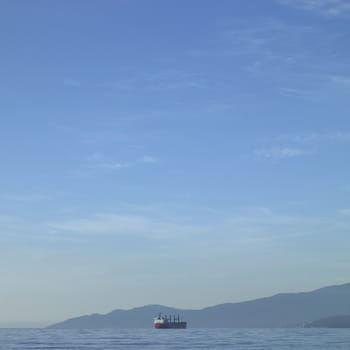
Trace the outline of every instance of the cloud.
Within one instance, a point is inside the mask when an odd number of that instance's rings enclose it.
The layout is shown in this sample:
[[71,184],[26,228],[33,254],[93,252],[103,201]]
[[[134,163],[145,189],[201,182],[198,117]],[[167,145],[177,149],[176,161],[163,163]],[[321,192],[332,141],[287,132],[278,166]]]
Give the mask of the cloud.
[[344,216],[350,216],[350,208],[345,208],[338,210],[338,213]]
[[114,162],[111,162],[107,163],[100,163],[96,166],[107,169],[116,170],[126,168],[128,168],[132,166],[132,164],[128,163]]
[[[29,235],[33,234],[33,227],[32,223],[27,222],[22,218],[18,216],[9,215],[5,213],[0,213],[0,229],[1,233],[0,236],[0,240],[6,239],[14,239],[26,237]],[[38,226],[36,231],[40,231],[38,230]]]
[[279,91],[280,95],[285,96],[283,97],[288,97],[302,99],[311,99],[315,96],[314,95],[311,91],[304,90],[302,89],[288,88],[281,88]]
[[77,218],[46,223],[47,231],[57,236],[63,235],[72,237],[99,236],[143,237],[148,239],[157,240],[169,239],[170,241],[180,239],[192,240],[193,244],[197,244],[202,240],[209,242],[225,242],[245,243],[257,240],[267,240],[292,234],[299,234],[299,228],[313,221],[302,217],[276,214],[272,209],[266,206],[253,206],[234,210],[234,212],[218,213],[212,213],[206,212],[205,223],[202,218],[197,221],[192,218],[174,217],[165,216],[156,211],[142,211],[142,213],[108,212],[92,214],[84,218]]
[[313,217],[294,214],[279,213],[264,205],[236,209],[231,211],[208,213],[196,219],[195,215],[185,217],[176,215],[170,216],[159,211],[146,211],[138,212],[133,209],[127,210],[114,210],[78,216],[71,214],[70,218],[59,218],[32,226],[28,234],[28,228],[16,228],[10,235],[27,236],[42,240],[58,240],[79,241],[89,239],[117,240],[123,243],[129,241],[137,245],[138,241],[148,241],[155,248],[159,243],[162,248],[169,249],[174,245],[181,247],[188,252],[195,251],[205,254],[204,251],[209,253],[223,251],[227,252],[245,247],[273,246],[302,236],[326,234],[349,228],[349,220],[343,220],[341,228],[339,217]]
[[166,70],[140,73],[129,78],[123,79],[119,81],[100,84],[100,86],[120,90],[124,92],[129,92],[136,89],[159,90],[187,89],[198,88],[205,88],[207,85],[206,81],[201,75],[194,73],[189,73],[184,71],[173,69]]
[[158,159],[156,157],[148,155],[146,155],[142,157],[141,162],[146,163],[157,163],[158,161]]
[[338,131],[338,132],[331,134],[328,136],[330,140],[341,141],[350,141],[350,132],[343,131],[345,132]]
[[13,216],[5,214],[1,214],[0,212],[0,224],[7,223],[5,224],[10,223],[11,223],[17,220],[17,218]]
[[332,75],[334,76],[330,76],[330,81],[335,84],[344,86],[349,87],[350,87],[350,76],[346,76]]
[[194,88],[201,88],[206,86],[204,79],[197,74],[192,73],[188,73],[180,70],[171,69],[168,70],[146,74],[143,77],[144,82],[150,87],[156,89],[171,89]]
[[255,155],[260,158],[273,159],[278,159],[293,158],[305,155],[307,152],[299,148],[281,147],[282,148],[276,147],[274,148],[264,149],[260,149],[255,151]]
[[[279,93],[283,96],[292,98],[313,99],[320,94],[320,76],[326,75],[320,73],[320,69],[329,69],[329,62],[334,61],[334,57],[326,50],[322,51],[322,55],[316,54],[314,48],[315,44],[321,35],[328,48],[336,41],[332,35],[320,26],[302,25],[296,25],[290,22],[263,18],[252,24],[251,21],[237,21],[226,30],[221,32],[220,44],[224,44],[225,48],[221,50],[223,56],[229,57],[244,56],[244,60],[239,60],[237,67],[250,74],[255,79],[268,79],[276,82],[276,86],[281,86]],[[322,66],[325,59],[328,63],[327,68]],[[218,50],[214,50],[216,55]]]
[[64,85],[72,87],[75,87],[76,88],[81,86],[81,83],[79,81],[72,79],[64,79],[63,84],[64,82]]
[[[254,154],[257,158],[264,159],[283,159],[294,158],[303,156],[314,155],[318,153],[322,147],[329,146],[335,146],[339,144],[350,142],[350,131],[344,130],[344,131],[314,132],[295,134],[286,134],[277,136],[275,139],[272,139],[272,146],[270,147],[255,149]],[[278,144],[278,146],[273,146],[273,143]]]
[[330,17],[346,17],[350,16],[350,2],[347,0],[277,0],[277,2],[283,5],[287,5],[302,9],[319,15]]
[[269,61],[282,63],[287,65],[291,65],[305,58],[311,52],[304,48],[300,50],[300,42],[306,39],[310,38],[319,33],[309,26],[298,26],[274,19],[258,20],[254,25],[249,21],[244,21],[236,22],[234,26],[222,33],[225,40],[229,45],[231,55],[252,55],[260,59],[254,62],[255,65],[259,65],[262,63]]
[[[307,22],[296,24],[290,21],[267,18],[260,18],[253,24],[249,21],[237,21],[222,31],[215,49],[211,50],[216,55],[221,52],[221,56],[226,57],[238,58],[236,68],[248,74],[255,79],[273,82],[270,86],[276,86],[280,95],[287,98],[310,100],[329,98],[338,92],[331,88],[329,82],[341,84],[348,87],[350,78],[342,75],[345,63],[341,61],[340,53],[335,48],[347,41],[346,34],[328,30],[319,23],[310,24]],[[286,0],[283,4],[293,6],[295,0]],[[318,39],[322,36],[322,46]],[[305,3],[296,1],[299,5]],[[239,59],[242,55],[245,60]],[[211,54],[209,49],[207,55]]]
[[11,201],[18,202],[38,202],[48,200],[52,199],[51,198],[50,196],[36,194],[31,195],[15,194],[2,194],[1,196],[0,194],[0,198]]
[[271,43],[274,37],[273,30],[270,25],[266,24],[266,26],[256,26],[256,27],[246,24],[248,23],[241,22],[239,27],[234,28],[227,30],[223,35],[230,41],[232,50],[231,54],[239,55],[243,55],[250,54],[258,52],[265,53],[267,48]]
[[53,222],[48,224],[49,229],[55,231],[56,233],[61,232],[88,235],[125,235],[142,236],[154,239],[162,239],[172,237],[186,236],[195,234],[199,234],[201,230],[194,226],[164,219],[160,219],[139,215],[127,215],[108,213],[99,213],[85,219],[79,219],[60,222]]
[[155,156],[151,155],[145,155],[141,157],[135,157],[134,159],[126,160],[118,160],[111,156],[108,156],[100,152],[93,152],[83,158],[81,163],[79,167],[72,170],[68,176],[75,178],[85,178],[97,175],[97,174],[123,170],[143,166],[149,166],[158,163],[159,159]]
[[298,144],[316,143],[327,142],[345,142],[350,141],[350,131],[334,131],[332,132],[312,132],[303,134],[295,135],[282,135],[277,138],[278,141],[285,141],[292,142]]
[[284,135],[279,137],[278,139],[281,139],[291,141],[297,143],[308,143],[318,141],[320,140],[320,134],[315,132],[310,132],[312,133],[308,133],[297,135]]
[[93,169],[98,169],[96,168],[104,169],[117,170],[125,168],[128,168],[134,165],[132,162],[126,162],[116,161],[110,158],[99,152],[94,152],[84,158],[85,163],[88,168]]
[[117,170],[120,169],[133,167],[142,164],[154,164],[158,162],[158,158],[152,155],[145,155],[138,159],[131,161],[125,162],[115,161],[112,159],[99,152],[95,152],[85,157],[85,162],[90,166],[88,167],[97,168],[113,169]]
[[258,211],[259,212],[262,214],[267,215],[272,215],[272,210],[270,208],[262,206],[256,208]]

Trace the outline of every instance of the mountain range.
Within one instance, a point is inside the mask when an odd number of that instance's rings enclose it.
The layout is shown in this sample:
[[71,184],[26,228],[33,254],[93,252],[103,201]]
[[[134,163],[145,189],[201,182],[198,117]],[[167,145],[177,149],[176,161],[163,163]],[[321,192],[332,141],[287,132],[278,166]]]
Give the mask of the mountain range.
[[318,320],[306,325],[306,327],[311,328],[350,328],[350,315],[342,315],[340,316],[334,316],[325,318]]
[[271,327],[300,327],[321,319],[342,315],[350,315],[350,283],[326,287],[309,292],[291,293],[285,293],[249,301],[233,303],[226,303],[204,308],[199,310],[173,308],[161,305],[149,305],[126,310],[115,310],[106,314],[93,314],[76,317],[51,325],[50,328],[150,328],[154,317],[159,313],[177,315],[188,322],[188,327],[195,328],[219,328],[244,327],[248,328]]

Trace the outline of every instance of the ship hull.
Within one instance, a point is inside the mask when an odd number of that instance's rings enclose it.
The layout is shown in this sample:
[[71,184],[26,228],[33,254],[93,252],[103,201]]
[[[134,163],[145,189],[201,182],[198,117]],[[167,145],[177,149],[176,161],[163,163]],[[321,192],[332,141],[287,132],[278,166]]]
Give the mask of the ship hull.
[[187,326],[187,322],[168,322],[166,323],[154,323],[154,328],[159,329],[185,329]]

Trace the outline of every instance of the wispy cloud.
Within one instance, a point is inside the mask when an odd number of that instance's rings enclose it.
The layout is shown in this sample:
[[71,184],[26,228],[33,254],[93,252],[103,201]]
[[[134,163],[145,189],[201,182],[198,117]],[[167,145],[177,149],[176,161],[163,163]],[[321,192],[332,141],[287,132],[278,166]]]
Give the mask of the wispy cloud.
[[335,84],[348,87],[349,89],[350,87],[350,76],[346,76],[334,75],[335,76],[330,76],[330,81]]
[[274,159],[279,160],[304,156],[309,156],[318,154],[325,147],[335,146],[350,142],[350,131],[345,130],[343,131],[315,132],[310,132],[295,134],[289,134],[279,135],[269,140],[270,147],[266,147],[257,148],[254,152],[255,157],[262,159]]
[[269,47],[274,37],[273,30],[271,26],[263,27],[257,26],[255,27],[249,26],[248,27],[246,23],[242,22],[239,27],[229,29],[223,33],[224,35],[231,45],[231,55],[240,55],[255,54],[256,52],[260,52],[266,54]]
[[271,215],[273,214],[272,210],[268,207],[264,206],[261,206],[257,207],[258,212],[259,212],[265,215]]
[[116,160],[112,157],[99,152],[95,152],[83,158],[85,159],[80,169],[74,172],[75,176],[80,177],[85,176],[92,171],[101,170],[116,171],[131,168],[142,165],[150,165],[155,164],[159,162],[158,158],[152,155],[145,155],[136,159],[127,161]]
[[255,154],[258,158],[273,159],[280,159],[293,158],[303,156],[309,153],[304,150],[299,148],[281,147],[274,147],[276,148],[261,149],[255,150]]
[[277,0],[277,2],[283,5],[287,5],[291,6],[312,12],[318,15],[326,16],[331,17],[346,17],[350,16],[350,4],[348,0]]
[[300,144],[308,143],[318,141],[320,138],[320,134],[316,132],[312,132],[310,133],[300,134],[286,135],[282,135],[277,137],[277,140],[280,141],[287,141]]
[[132,167],[131,166],[134,164],[130,162],[126,162],[116,161],[108,157],[101,153],[97,152],[95,152],[85,158],[85,160],[89,167],[96,168],[102,168],[114,170],[115,170]]
[[[244,60],[237,59],[237,68],[250,75],[255,79],[267,79],[274,82],[279,94],[285,97],[303,99],[314,99],[322,93],[319,83],[324,83],[329,71],[329,62],[335,63],[334,53],[325,48],[331,47],[338,40],[320,26],[302,25],[296,25],[291,22],[270,18],[260,18],[252,25],[251,21],[240,21],[233,23],[226,30],[222,30],[217,45],[222,48],[214,51],[216,56],[221,51],[221,56],[230,56],[234,59],[240,56],[245,56]],[[314,49],[319,37],[323,38],[323,46],[316,49],[321,50],[322,54],[316,55]],[[326,66],[323,62],[328,61]],[[208,55],[212,54],[208,50]]]
[[0,239],[18,238],[19,237],[27,236],[32,233],[31,226],[32,225],[24,221],[22,217],[11,215],[4,213],[0,213],[0,231],[1,229]]
[[[195,49],[187,53],[191,56],[198,57],[234,57],[245,56],[254,60],[246,60],[245,66],[245,70],[253,74],[260,73],[263,68],[267,66],[271,69],[290,68],[304,63],[314,56],[309,43],[313,42],[315,37],[320,37],[320,29],[305,25],[296,25],[290,22],[284,21],[274,18],[260,17],[254,22],[246,20],[235,21],[222,27],[218,31],[215,49]],[[305,42],[307,45],[300,45]]]
[[116,170],[125,168],[129,168],[133,165],[130,163],[113,162],[110,162],[106,163],[102,163],[98,164],[98,168],[99,167],[107,169]]
[[71,220],[60,222],[52,222],[48,224],[48,227],[58,233],[71,233],[89,235],[129,235],[142,236],[154,239],[163,239],[173,237],[186,236],[200,233],[201,231],[196,227],[191,225],[168,220],[160,219],[139,215],[127,215],[108,213],[100,213],[84,219]]
[[345,216],[349,216],[350,218],[350,208],[344,208],[339,210],[338,209],[338,213]]
[[191,73],[175,69],[170,69],[161,71],[145,72],[135,74],[131,77],[101,84],[100,86],[119,90],[127,92],[139,89],[156,90],[164,90],[187,89],[192,89],[205,88],[207,84],[206,80],[200,75],[196,73]]
[[327,142],[345,142],[350,141],[350,131],[343,130],[345,131],[322,132],[313,132],[301,134],[282,135],[277,138],[277,141],[282,141],[286,142],[287,141],[291,143],[300,144],[324,143]]
[[259,59],[255,64],[260,64],[264,62],[278,62],[287,65],[293,65],[305,59],[311,53],[305,46],[302,50],[299,42],[312,38],[317,32],[314,28],[307,26],[298,26],[278,20],[277,19],[261,19],[254,25],[249,21],[236,22],[233,26],[222,33],[228,48],[231,48],[230,55],[252,55]]
[[64,79],[63,84],[67,86],[74,87],[76,88],[81,86],[81,82],[77,80],[71,79]]
[[217,215],[204,223],[202,219],[196,222],[193,218],[184,220],[179,217],[162,216],[152,211],[139,214],[106,212],[93,214],[87,217],[68,220],[53,221],[46,224],[49,233],[57,236],[61,235],[65,236],[75,235],[79,237],[108,235],[127,237],[143,237],[149,239],[163,240],[192,239],[194,244],[197,239],[203,239],[208,242],[216,240],[246,244],[261,241],[266,241],[287,235],[300,235],[300,227],[315,222],[310,219],[292,215],[284,215],[276,214],[271,208],[264,206],[237,209],[235,213],[226,213],[218,219]]
[[25,194],[2,194],[0,197],[1,198],[5,200],[17,202],[24,202],[22,203],[29,202],[38,202],[48,200],[49,200],[52,198],[49,196],[37,194],[29,194],[31,195]]
[[3,224],[1,223],[6,223],[13,222],[17,220],[17,218],[11,215],[3,214],[0,213],[0,223]]
[[144,76],[144,81],[148,83],[150,87],[157,89],[168,89],[191,88],[201,88],[206,86],[205,80],[200,75],[193,73],[189,73],[173,69],[165,71],[146,74]]
[[114,169],[112,168],[118,169],[122,168],[122,163],[126,166],[123,167],[127,167],[126,165],[129,164],[120,161],[116,161],[110,157],[108,157],[102,153],[98,152],[95,152],[85,157],[84,161],[85,165],[89,168],[109,168]]
[[[140,238],[156,242],[167,242],[166,246],[185,243],[189,251],[201,246],[209,252],[215,250],[227,251],[240,247],[264,244],[271,245],[306,235],[334,232],[339,229],[348,228],[350,224],[348,220],[339,220],[339,216],[331,217],[308,217],[301,215],[276,212],[267,205],[238,208],[231,211],[207,212],[205,218],[185,215],[169,215],[169,211],[155,210],[139,210],[135,207],[99,212],[83,215],[69,214],[70,218],[65,213],[65,218],[58,218],[47,221],[25,226],[15,218],[0,215],[0,225],[8,237],[20,237],[30,235],[32,239],[47,240],[79,240],[99,238],[108,239],[114,238],[124,240]],[[349,216],[350,212],[347,208],[343,214]],[[342,221],[342,226],[337,225]]]
[[338,132],[328,134],[328,139],[332,141],[342,141],[340,142],[346,141],[350,141],[350,132],[344,131],[336,131]]
[[157,158],[153,156],[148,155],[144,155],[141,159],[141,162],[146,163],[157,163],[159,161],[158,158]]
[[314,98],[315,96],[315,94],[313,92],[301,89],[289,88],[281,88],[279,91],[280,95],[286,97],[309,100]]

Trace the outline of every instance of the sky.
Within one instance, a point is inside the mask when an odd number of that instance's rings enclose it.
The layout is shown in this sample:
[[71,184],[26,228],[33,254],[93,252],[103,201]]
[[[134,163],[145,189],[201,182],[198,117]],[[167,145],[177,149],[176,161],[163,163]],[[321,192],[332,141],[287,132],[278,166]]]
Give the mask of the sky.
[[195,309],[226,302],[236,302],[286,292],[309,291],[323,286],[350,282],[350,168],[349,164],[350,140],[350,5],[347,0],[166,0],[34,1],[2,0],[0,4],[0,181],[0,327],[41,326],[79,315],[156,304]]

